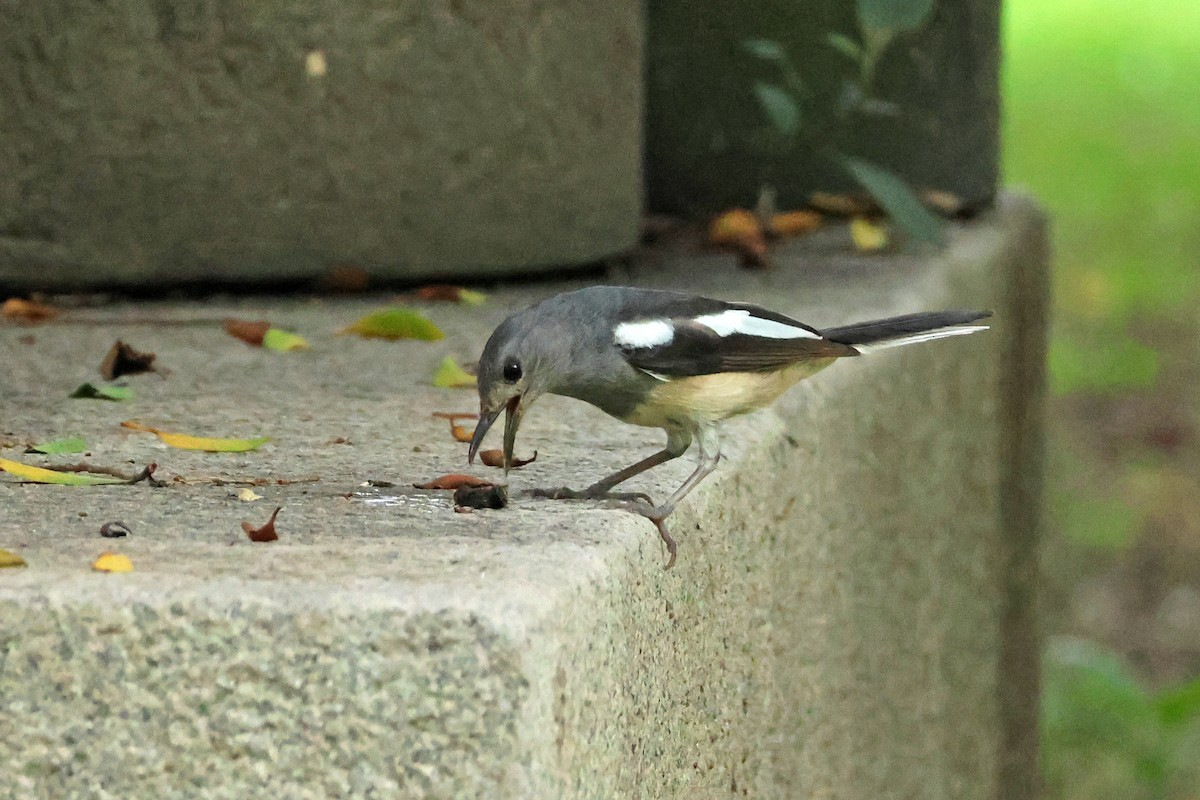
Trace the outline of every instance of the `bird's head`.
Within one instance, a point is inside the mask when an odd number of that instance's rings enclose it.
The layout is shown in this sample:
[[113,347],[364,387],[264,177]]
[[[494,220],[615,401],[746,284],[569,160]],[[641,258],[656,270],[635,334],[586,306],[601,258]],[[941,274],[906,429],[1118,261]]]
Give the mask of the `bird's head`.
[[485,346],[479,362],[477,380],[480,399],[480,415],[468,450],[468,459],[471,464],[485,436],[502,411],[506,412],[503,445],[504,465],[506,472],[512,462],[516,436],[523,414],[535,400],[549,389],[548,382],[554,371],[547,366],[557,350],[551,325],[538,325],[533,313],[534,308],[508,318],[492,334]]

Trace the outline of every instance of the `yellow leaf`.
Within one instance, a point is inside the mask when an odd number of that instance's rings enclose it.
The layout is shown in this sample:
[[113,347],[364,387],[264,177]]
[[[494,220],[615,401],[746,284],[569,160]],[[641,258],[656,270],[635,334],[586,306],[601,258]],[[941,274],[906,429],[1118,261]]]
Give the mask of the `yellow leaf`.
[[443,332],[419,312],[404,307],[396,306],[375,312],[360,319],[351,325],[338,331],[339,334],[355,334],[364,338],[381,338],[391,340],[405,338],[424,340],[439,340],[444,338]]
[[433,385],[440,388],[450,388],[473,387],[477,385],[476,377],[466,372],[456,361],[453,357],[446,356],[435,371],[432,381]]
[[890,238],[888,227],[884,224],[874,222],[864,217],[855,217],[850,224],[850,234],[855,247],[860,252],[869,253],[882,251],[888,247]]
[[200,437],[184,434],[169,432],[147,426],[133,420],[121,422],[122,427],[155,434],[167,445],[180,449],[214,452],[244,452],[256,450],[269,441],[269,437],[243,439]]
[[105,551],[97,558],[92,565],[92,569],[96,571],[111,573],[125,573],[132,572],[134,568],[130,559],[124,555]]
[[238,493],[238,499],[245,502],[253,502],[262,499],[262,496],[256,493],[250,488],[242,488]]
[[7,472],[23,480],[38,483],[77,486],[86,486],[121,484],[128,482],[120,478],[75,472],[63,472],[42,468],[0,458],[0,470]]
[[818,212],[806,210],[800,210],[775,214],[770,218],[769,231],[773,236],[780,237],[805,235],[818,229],[822,223],[822,215]]
[[0,568],[14,568],[27,566],[27,563],[19,555],[0,548]]
[[301,336],[281,329],[271,328],[264,333],[262,344],[264,348],[280,352],[286,352],[294,350],[305,350],[310,348],[309,343]]
[[758,218],[755,214],[744,209],[733,209],[716,216],[709,225],[708,234],[709,243],[713,245],[737,245],[744,241],[760,237],[762,233],[762,228]]

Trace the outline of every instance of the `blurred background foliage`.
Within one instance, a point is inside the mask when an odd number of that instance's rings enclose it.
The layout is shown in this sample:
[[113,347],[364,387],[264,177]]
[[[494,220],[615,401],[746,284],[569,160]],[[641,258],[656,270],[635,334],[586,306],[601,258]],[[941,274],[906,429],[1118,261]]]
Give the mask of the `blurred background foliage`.
[[1116,0],[1005,0],[1005,181],[1032,190],[1050,210],[1055,228],[1055,313],[1050,352],[1045,621],[1049,642],[1044,661],[1043,766],[1050,797],[1070,800],[1200,799],[1200,412],[1200,1],[1158,0],[1142,4]]

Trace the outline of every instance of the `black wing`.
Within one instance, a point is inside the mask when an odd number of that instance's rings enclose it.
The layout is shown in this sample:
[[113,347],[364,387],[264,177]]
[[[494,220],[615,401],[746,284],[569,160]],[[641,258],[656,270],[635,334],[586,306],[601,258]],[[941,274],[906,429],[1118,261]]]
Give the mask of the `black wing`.
[[[688,316],[672,316],[662,320],[670,325],[673,333],[670,342],[648,346],[630,346],[615,342],[625,359],[632,365],[647,372],[669,377],[693,376],[726,372],[770,371],[808,360],[859,355],[853,347],[824,338],[812,328],[780,314],[753,305],[707,301],[704,308],[687,308]],[[782,338],[747,334],[739,331],[720,332],[695,320],[699,317],[718,314],[725,311],[748,311],[749,328],[756,321],[775,323],[807,333],[793,338]]]

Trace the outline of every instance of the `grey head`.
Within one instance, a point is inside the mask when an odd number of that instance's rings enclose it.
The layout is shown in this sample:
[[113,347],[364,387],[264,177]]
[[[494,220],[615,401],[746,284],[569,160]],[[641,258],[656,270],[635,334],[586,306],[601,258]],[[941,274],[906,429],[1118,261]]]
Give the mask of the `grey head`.
[[503,446],[505,471],[512,462],[516,434],[524,414],[538,397],[555,389],[555,377],[561,373],[557,366],[570,358],[570,342],[563,309],[548,301],[511,316],[495,329],[485,346],[480,359],[477,379],[480,402],[480,414],[468,452],[469,463],[473,461],[485,435],[502,411],[506,412]]

